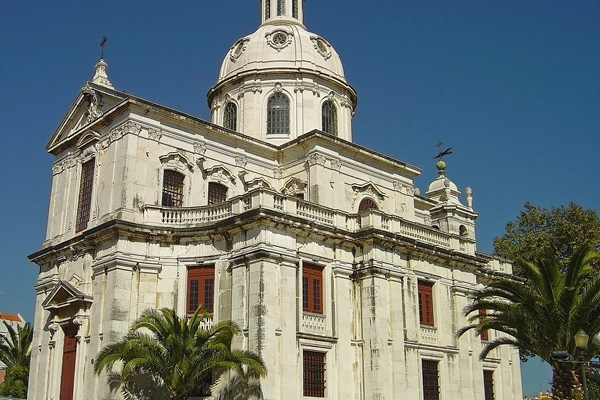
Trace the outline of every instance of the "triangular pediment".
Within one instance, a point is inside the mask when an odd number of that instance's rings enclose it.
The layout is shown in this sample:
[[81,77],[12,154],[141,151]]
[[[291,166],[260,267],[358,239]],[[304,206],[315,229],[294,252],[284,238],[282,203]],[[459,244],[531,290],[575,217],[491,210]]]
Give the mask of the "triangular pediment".
[[92,301],[92,297],[86,295],[70,283],[66,281],[59,281],[52,290],[42,304],[43,308],[46,310],[59,310],[74,305],[91,305]]
[[92,126],[110,110],[127,98],[127,96],[119,92],[97,85],[88,82],[81,90],[57,129],[48,143],[46,147],[48,151],[52,152],[60,147],[64,142],[74,140],[78,142],[80,136],[89,131]]

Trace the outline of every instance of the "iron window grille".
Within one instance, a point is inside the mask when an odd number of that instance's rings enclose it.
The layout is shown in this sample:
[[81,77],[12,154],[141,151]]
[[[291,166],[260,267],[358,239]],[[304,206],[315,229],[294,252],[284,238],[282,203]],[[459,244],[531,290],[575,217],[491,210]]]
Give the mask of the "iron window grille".
[[270,19],[271,15],[270,4],[270,0],[265,0],[265,20],[266,20]]
[[277,15],[280,16],[284,16],[285,14],[285,0],[277,0]]
[[423,400],[439,400],[439,382],[438,361],[428,360],[422,360],[422,367],[423,389]]
[[325,397],[326,382],[325,375],[326,370],[325,357],[325,353],[304,350],[303,355],[303,395],[310,397]]
[[94,158],[82,164],[80,184],[76,222],[76,232],[79,232],[87,228],[90,217],[92,197],[93,187],[93,181],[95,164],[95,160]]
[[213,182],[209,182],[208,187],[208,205],[216,204],[224,202],[227,200],[227,194],[228,188],[222,184]]
[[494,400],[494,390],[493,371],[488,370],[484,370],[483,372],[484,376],[484,399],[487,400]]
[[162,205],[166,207],[183,207],[183,201],[184,175],[178,172],[170,170],[165,170],[163,177]]
[[293,6],[292,10],[293,14],[293,18],[299,19],[298,18],[299,13],[298,0],[293,0],[292,6]]

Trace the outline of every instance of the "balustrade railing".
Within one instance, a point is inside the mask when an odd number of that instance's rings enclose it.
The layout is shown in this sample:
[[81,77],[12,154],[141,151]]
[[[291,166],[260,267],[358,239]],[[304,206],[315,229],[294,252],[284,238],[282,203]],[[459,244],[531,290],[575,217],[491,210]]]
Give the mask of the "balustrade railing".
[[374,228],[396,233],[409,238],[438,246],[463,252],[474,251],[474,247],[463,239],[421,224],[408,221],[398,216],[386,214],[379,210],[369,210],[356,214],[333,209],[303,200],[293,196],[286,196],[268,189],[260,188],[230,199],[229,201],[220,204],[198,207],[189,207],[177,208],[148,205],[144,206],[144,220],[148,223],[171,226],[189,226],[206,224],[234,216],[250,210],[260,208],[277,210],[300,216],[314,222],[355,232],[361,229]]

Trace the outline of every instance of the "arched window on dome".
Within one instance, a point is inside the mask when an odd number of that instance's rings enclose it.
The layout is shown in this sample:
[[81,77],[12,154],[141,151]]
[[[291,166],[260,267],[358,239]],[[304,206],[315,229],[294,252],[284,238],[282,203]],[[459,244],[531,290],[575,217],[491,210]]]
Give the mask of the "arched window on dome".
[[223,121],[223,127],[233,130],[237,130],[237,107],[235,103],[229,102],[225,108],[224,112]]
[[294,18],[298,19],[299,13],[299,7],[298,0],[293,0],[292,5],[292,14],[293,18]]
[[285,14],[285,0],[277,0],[277,16],[284,16]]
[[327,133],[337,136],[338,132],[337,125],[337,111],[335,106],[333,102],[327,99],[322,106],[322,130]]
[[359,213],[368,210],[373,209],[377,210],[379,208],[378,207],[374,200],[370,198],[365,198],[360,202],[359,207]]
[[265,20],[266,20],[270,19],[271,15],[270,15],[271,13],[270,8],[271,4],[270,0],[265,0]]
[[274,93],[269,99],[267,105],[267,134],[283,134],[288,135],[290,132],[290,105],[288,97],[282,93]]

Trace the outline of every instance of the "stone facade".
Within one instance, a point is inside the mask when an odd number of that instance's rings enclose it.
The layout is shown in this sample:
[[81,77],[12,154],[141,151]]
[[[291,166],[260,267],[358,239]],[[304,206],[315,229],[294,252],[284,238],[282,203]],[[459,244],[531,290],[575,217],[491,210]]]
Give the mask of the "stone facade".
[[[492,378],[495,400],[522,399],[518,352],[510,348],[495,349],[484,361],[478,359],[483,340],[470,332],[458,339],[455,331],[468,323],[462,312],[470,293],[491,277],[511,274],[511,264],[476,251],[475,219],[470,188],[464,206],[459,192],[438,162],[440,176],[423,196],[413,182],[420,169],[351,142],[350,120],[356,105],[356,93],[346,82],[339,58],[329,43],[306,31],[302,23],[302,1],[284,0],[282,16],[279,1],[261,1],[263,23],[257,32],[235,43],[223,64],[217,85],[208,93],[214,121],[208,122],[114,89],[106,74],[106,62],[97,63],[95,79],[86,84],[46,148],[55,158],[46,239],[41,249],[29,258],[40,266],[29,398],[120,399],[109,391],[105,377],[93,375],[94,358],[102,346],[121,337],[146,308],[172,307],[184,315],[189,305],[189,272],[199,266],[214,268],[212,320],[233,320],[244,330],[235,345],[257,352],[266,360],[269,374],[262,382],[265,399],[418,399],[424,396],[423,360],[435,362],[440,400],[484,399],[484,375]],[[288,134],[268,134],[269,98],[278,91],[290,99]],[[330,99],[337,112],[336,134],[322,132],[323,99]],[[236,102],[236,130],[223,127],[227,103]],[[322,383],[305,376],[314,364],[313,355],[324,368]],[[65,368],[68,338],[75,340],[70,369]],[[227,199],[215,202],[213,189],[218,188]],[[271,38],[278,31],[288,32],[288,37]],[[304,65],[292,73],[288,65]]]

